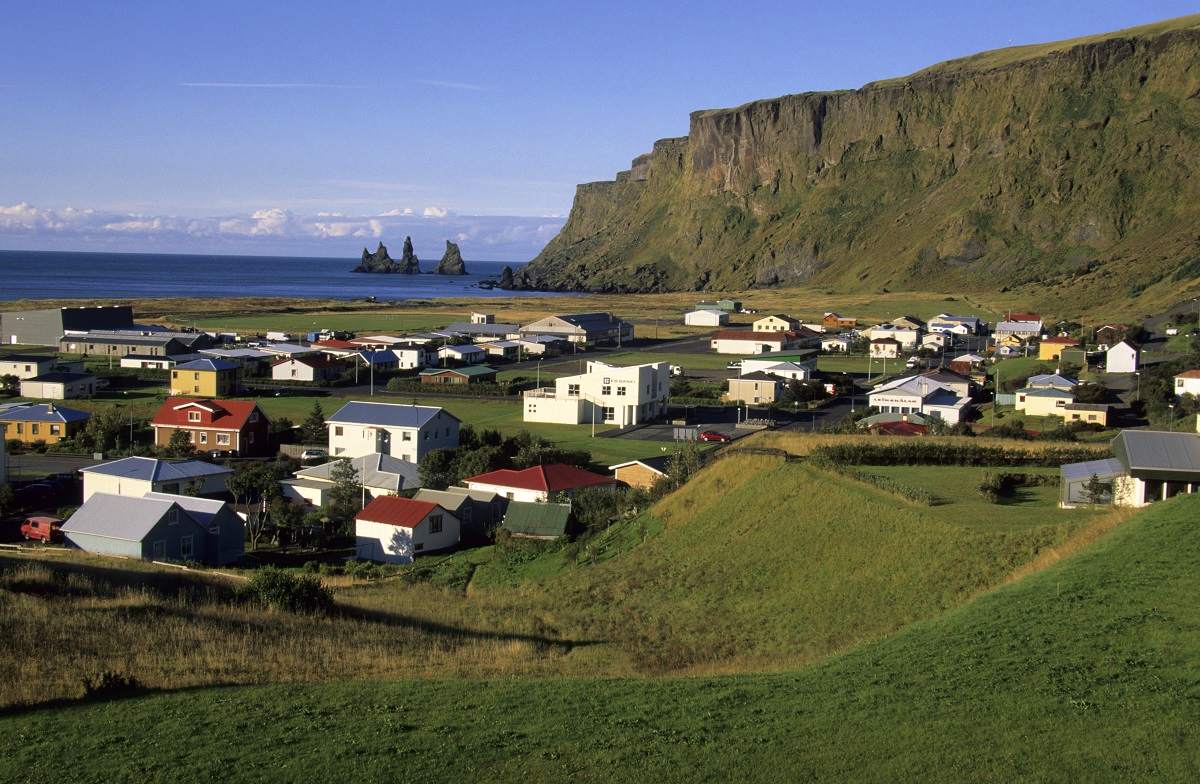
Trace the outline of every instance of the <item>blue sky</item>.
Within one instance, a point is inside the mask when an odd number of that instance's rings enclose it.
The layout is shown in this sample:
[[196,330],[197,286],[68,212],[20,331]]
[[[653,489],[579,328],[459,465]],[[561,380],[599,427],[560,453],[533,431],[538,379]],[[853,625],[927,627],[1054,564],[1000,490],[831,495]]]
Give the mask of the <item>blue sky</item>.
[[466,258],[527,261],[561,228],[578,183],[611,178],[658,138],[687,135],[689,112],[797,92],[850,88],[979,51],[1093,34],[1192,13],[1196,7],[1184,2],[840,2],[454,2],[160,2],[42,2],[8,4],[0,41],[0,248],[244,253],[352,256],[381,240],[397,247],[409,233],[420,256],[439,257],[445,239],[458,240]]

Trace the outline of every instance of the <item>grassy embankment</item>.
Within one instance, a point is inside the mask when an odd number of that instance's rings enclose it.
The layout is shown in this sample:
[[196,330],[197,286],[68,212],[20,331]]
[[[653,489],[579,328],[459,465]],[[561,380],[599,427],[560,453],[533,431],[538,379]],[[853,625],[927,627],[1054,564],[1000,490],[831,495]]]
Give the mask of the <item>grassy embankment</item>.
[[[953,608],[1111,515],[1090,510],[1059,511],[1041,499],[1038,516],[1023,506],[996,506],[982,524],[971,506],[920,507],[855,482],[774,457],[735,455],[706,470],[643,517],[620,524],[571,559],[559,550],[525,562],[488,549],[435,557],[432,584],[395,581],[337,588],[338,615],[313,620],[232,604],[227,586],[205,584],[188,588],[125,587],[128,564],[109,560],[75,559],[46,561],[32,573],[14,572],[14,556],[5,556],[0,628],[6,647],[0,681],[0,704],[79,696],[81,677],[105,670],[119,671],[155,688],[294,681],[378,680],[435,676],[708,674],[771,670],[800,665]],[[87,574],[63,580],[43,570],[67,568]],[[189,581],[172,572],[156,581]]]
[[[815,664],[772,674],[656,679],[441,680],[197,690],[11,713],[0,719],[0,778],[42,781],[77,777],[178,781],[179,775],[324,781],[336,776],[421,781],[701,780],[1016,781],[1078,782],[1131,780],[1194,781],[1200,772],[1200,711],[1195,700],[1200,632],[1200,533],[1194,525],[1200,498],[1183,496],[1150,509],[1074,557],[944,614]],[[727,584],[723,594],[787,610],[786,596],[757,597],[745,582]]]

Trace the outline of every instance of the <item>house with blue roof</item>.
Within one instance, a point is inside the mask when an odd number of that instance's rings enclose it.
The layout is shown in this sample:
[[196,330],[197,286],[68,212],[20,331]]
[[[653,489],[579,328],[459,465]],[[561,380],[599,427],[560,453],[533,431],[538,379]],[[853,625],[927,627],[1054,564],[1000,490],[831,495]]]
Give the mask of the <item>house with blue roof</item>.
[[329,434],[329,451],[331,455],[352,458],[374,453],[394,456],[411,463],[418,463],[428,452],[438,448],[453,448],[458,446],[460,420],[440,407],[359,401],[351,401],[326,420]]
[[244,522],[223,501],[160,493],[135,496],[95,493],[61,527],[67,545],[89,552],[153,560],[194,561],[215,565],[233,563],[244,553]]
[[34,443],[42,440],[47,444],[55,443],[65,438],[70,438],[84,430],[91,417],[90,413],[48,403],[46,404],[19,404],[0,410],[0,432],[5,440],[15,440],[25,443]]
[[234,395],[242,388],[243,370],[241,365],[218,358],[203,358],[176,365],[171,371],[170,380],[170,394],[206,397],[224,397]]
[[85,501],[96,493],[132,496],[140,496],[153,492],[179,494],[192,485],[199,496],[217,495],[227,491],[227,479],[234,472],[226,467],[195,459],[172,461],[137,456],[133,456],[82,469],[83,481],[83,497]]

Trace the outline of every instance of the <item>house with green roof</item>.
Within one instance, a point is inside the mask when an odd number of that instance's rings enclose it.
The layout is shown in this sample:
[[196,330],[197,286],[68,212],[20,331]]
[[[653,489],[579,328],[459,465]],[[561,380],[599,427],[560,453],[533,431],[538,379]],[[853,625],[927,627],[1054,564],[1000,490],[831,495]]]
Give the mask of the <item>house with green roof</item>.
[[515,536],[543,540],[551,540],[573,533],[575,525],[571,504],[510,501],[501,526]]

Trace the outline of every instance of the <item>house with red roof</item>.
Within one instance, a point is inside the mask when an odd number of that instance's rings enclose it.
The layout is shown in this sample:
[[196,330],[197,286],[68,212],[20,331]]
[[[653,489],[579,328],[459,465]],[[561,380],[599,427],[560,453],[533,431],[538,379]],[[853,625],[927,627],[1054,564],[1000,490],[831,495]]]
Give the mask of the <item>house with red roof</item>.
[[355,516],[356,556],[362,559],[401,564],[411,564],[416,553],[434,551],[452,547],[460,541],[461,531],[459,518],[436,503],[392,496],[383,496],[375,499]]
[[167,400],[151,422],[157,445],[166,446],[176,429],[190,433],[192,442],[199,451],[230,451],[239,456],[262,457],[271,455],[268,418],[254,401],[219,400],[199,398],[176,398]]
[[546,502],[551,496],[562,493],[569,496],[575,490],[586,487],[600,487],[613,490],[619,485],[616,479],[564,464],[551,464],[535,466],[521,471],[504,469],[483,474],[463,480],[470,490],[481,490],[494,492],[510,500],[529,502]]

